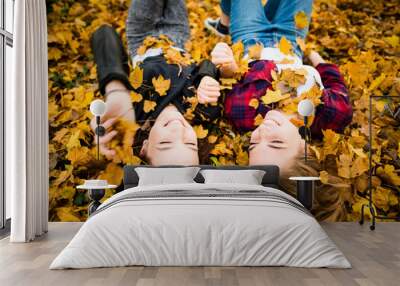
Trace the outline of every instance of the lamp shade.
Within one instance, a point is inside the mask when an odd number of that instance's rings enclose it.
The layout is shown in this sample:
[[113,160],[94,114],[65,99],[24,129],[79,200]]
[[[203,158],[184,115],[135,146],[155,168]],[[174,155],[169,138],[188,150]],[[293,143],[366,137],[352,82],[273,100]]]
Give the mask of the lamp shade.
[[314,105],[311,100],[307,99],[303,99],[305,100],[301,100],[298,105],[298,113],[303,116],[306,117],[313,115],[314,111]]
[[105,113],[106,109],[106,105],[103,100],[97,99],[93,101],[92,101],[90,105],[90,110],[93,115],[97,116],[101,116]]

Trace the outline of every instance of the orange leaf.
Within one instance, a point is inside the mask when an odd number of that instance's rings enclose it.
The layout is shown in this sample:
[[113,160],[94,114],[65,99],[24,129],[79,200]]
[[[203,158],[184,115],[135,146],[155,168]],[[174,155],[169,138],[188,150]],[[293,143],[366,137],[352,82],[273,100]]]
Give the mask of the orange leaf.
[[165,78],[161,75],[160,74],[158,78],[153,77],[155,78],[152,79],[152,83],[157,93],[161,96],[162,96],[166,95],[168,90],[169,90],[171,84],[171,80],[169,79],[163,79]]
[[198,126],[194,126],[193,128],[196,134],[198,139],[202,139],[206,137],[208,133],[208,130],[203,128],[203,126],[201,125],[196,125]]
[[257,109],[259,105],[259,100],[255,98],[254,98],[250,100],[249,105],[250,106],[254,108],[255,109]]
[[133,88],[137,89],[142,85],[143,81],[143,69],[142,69],[138,66],[136,66],[130,76],[130,81]]
[[284,54],[288,55],[292,54],[292,46],[290,41],[289,41],[284,37],[282,37],[279,43],[278,47],[280,51]]
[[157,104],[156,102],[148,100],[145,100],[144,103],[144,108],[143,108],[145,113],[147,113],[154,110]]
[[295,20],[296,28],[301,29],[305,29],[308,25],[308,18],[305,12],[303,11],[299,11],[295,16]]

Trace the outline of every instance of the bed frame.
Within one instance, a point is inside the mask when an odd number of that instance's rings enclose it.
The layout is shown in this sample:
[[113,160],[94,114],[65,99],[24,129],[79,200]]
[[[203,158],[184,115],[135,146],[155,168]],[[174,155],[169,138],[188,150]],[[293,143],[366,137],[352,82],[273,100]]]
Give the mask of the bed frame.
[[[228,170],[262,170],[266,172],[263,178],[262,183],[263,186],[275,188],[280,189],[279,182],[279,167],[274,165],[247,166],[222,166],[202,165],[198,165],[203,170],[209,169]],[[184,166],[159,166],[159,167],[140,165],[126,165],[124,168],[124,176],[123,180],[124,184],[124,189],[132,188],[138,186],[139,178],[135,170],[136,167],[161,168],[182,167]],[[204,183],[204,179],[200,173],[193,179],[198,183]]]

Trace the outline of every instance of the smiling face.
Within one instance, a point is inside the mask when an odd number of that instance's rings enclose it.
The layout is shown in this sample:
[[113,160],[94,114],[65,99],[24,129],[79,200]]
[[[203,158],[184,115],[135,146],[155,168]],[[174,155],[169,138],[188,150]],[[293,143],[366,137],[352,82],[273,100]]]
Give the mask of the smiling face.
[[199,165],[198,147],[197,136],[191,125],[187,122],[179,111],[172,105],[165,108],[156,119],[155,123],[150,131],[149,138],[143,142],[141,154],[145,156],[150,161],[151,165]]
[[300,153],[303,152],[305,143],[298,132],[298,128],[290,122],[290,117],[278,111],[272,110],[266,115],[262,124],[252,132],[249,151],[249,165],[275,165],[279,166],[282,173],[287,173]]

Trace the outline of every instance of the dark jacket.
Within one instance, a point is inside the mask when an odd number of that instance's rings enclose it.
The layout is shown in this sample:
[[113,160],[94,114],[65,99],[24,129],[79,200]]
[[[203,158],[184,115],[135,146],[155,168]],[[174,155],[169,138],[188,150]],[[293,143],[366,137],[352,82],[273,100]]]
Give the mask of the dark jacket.
[[[143,96],[143,100],[139,103],[134,104],[136,120],[141,125],[148,121],[154,121],[164,108],[170,104],[175,105],[178,110],[183,114],[192,106],[186,99],[196,96],[196,89],[204,76],[209,76],[218,80],[218,71],[215,65],[207,60],[203,61],[200,65],[193,64],[181,67],[175,64],[168,64],[163,56],[156,56],[145,59],[140,65],[143,70],[143,85],[134,91],[139,93]],[[198,104],[194,110],[194,117],[190,119],[185,118],[193,124],[200,124],[204,122],[211,122],[220,117],[222,110],[220,106],[213,106],[209,104]],[[160,75],[171,80],[171,84],[170,88],[165,96],[160,96],[155,90],[152,83],[152,79]],[[145,100],[150,100],[157,103],[155,110],[147,113],[143,110]]]

